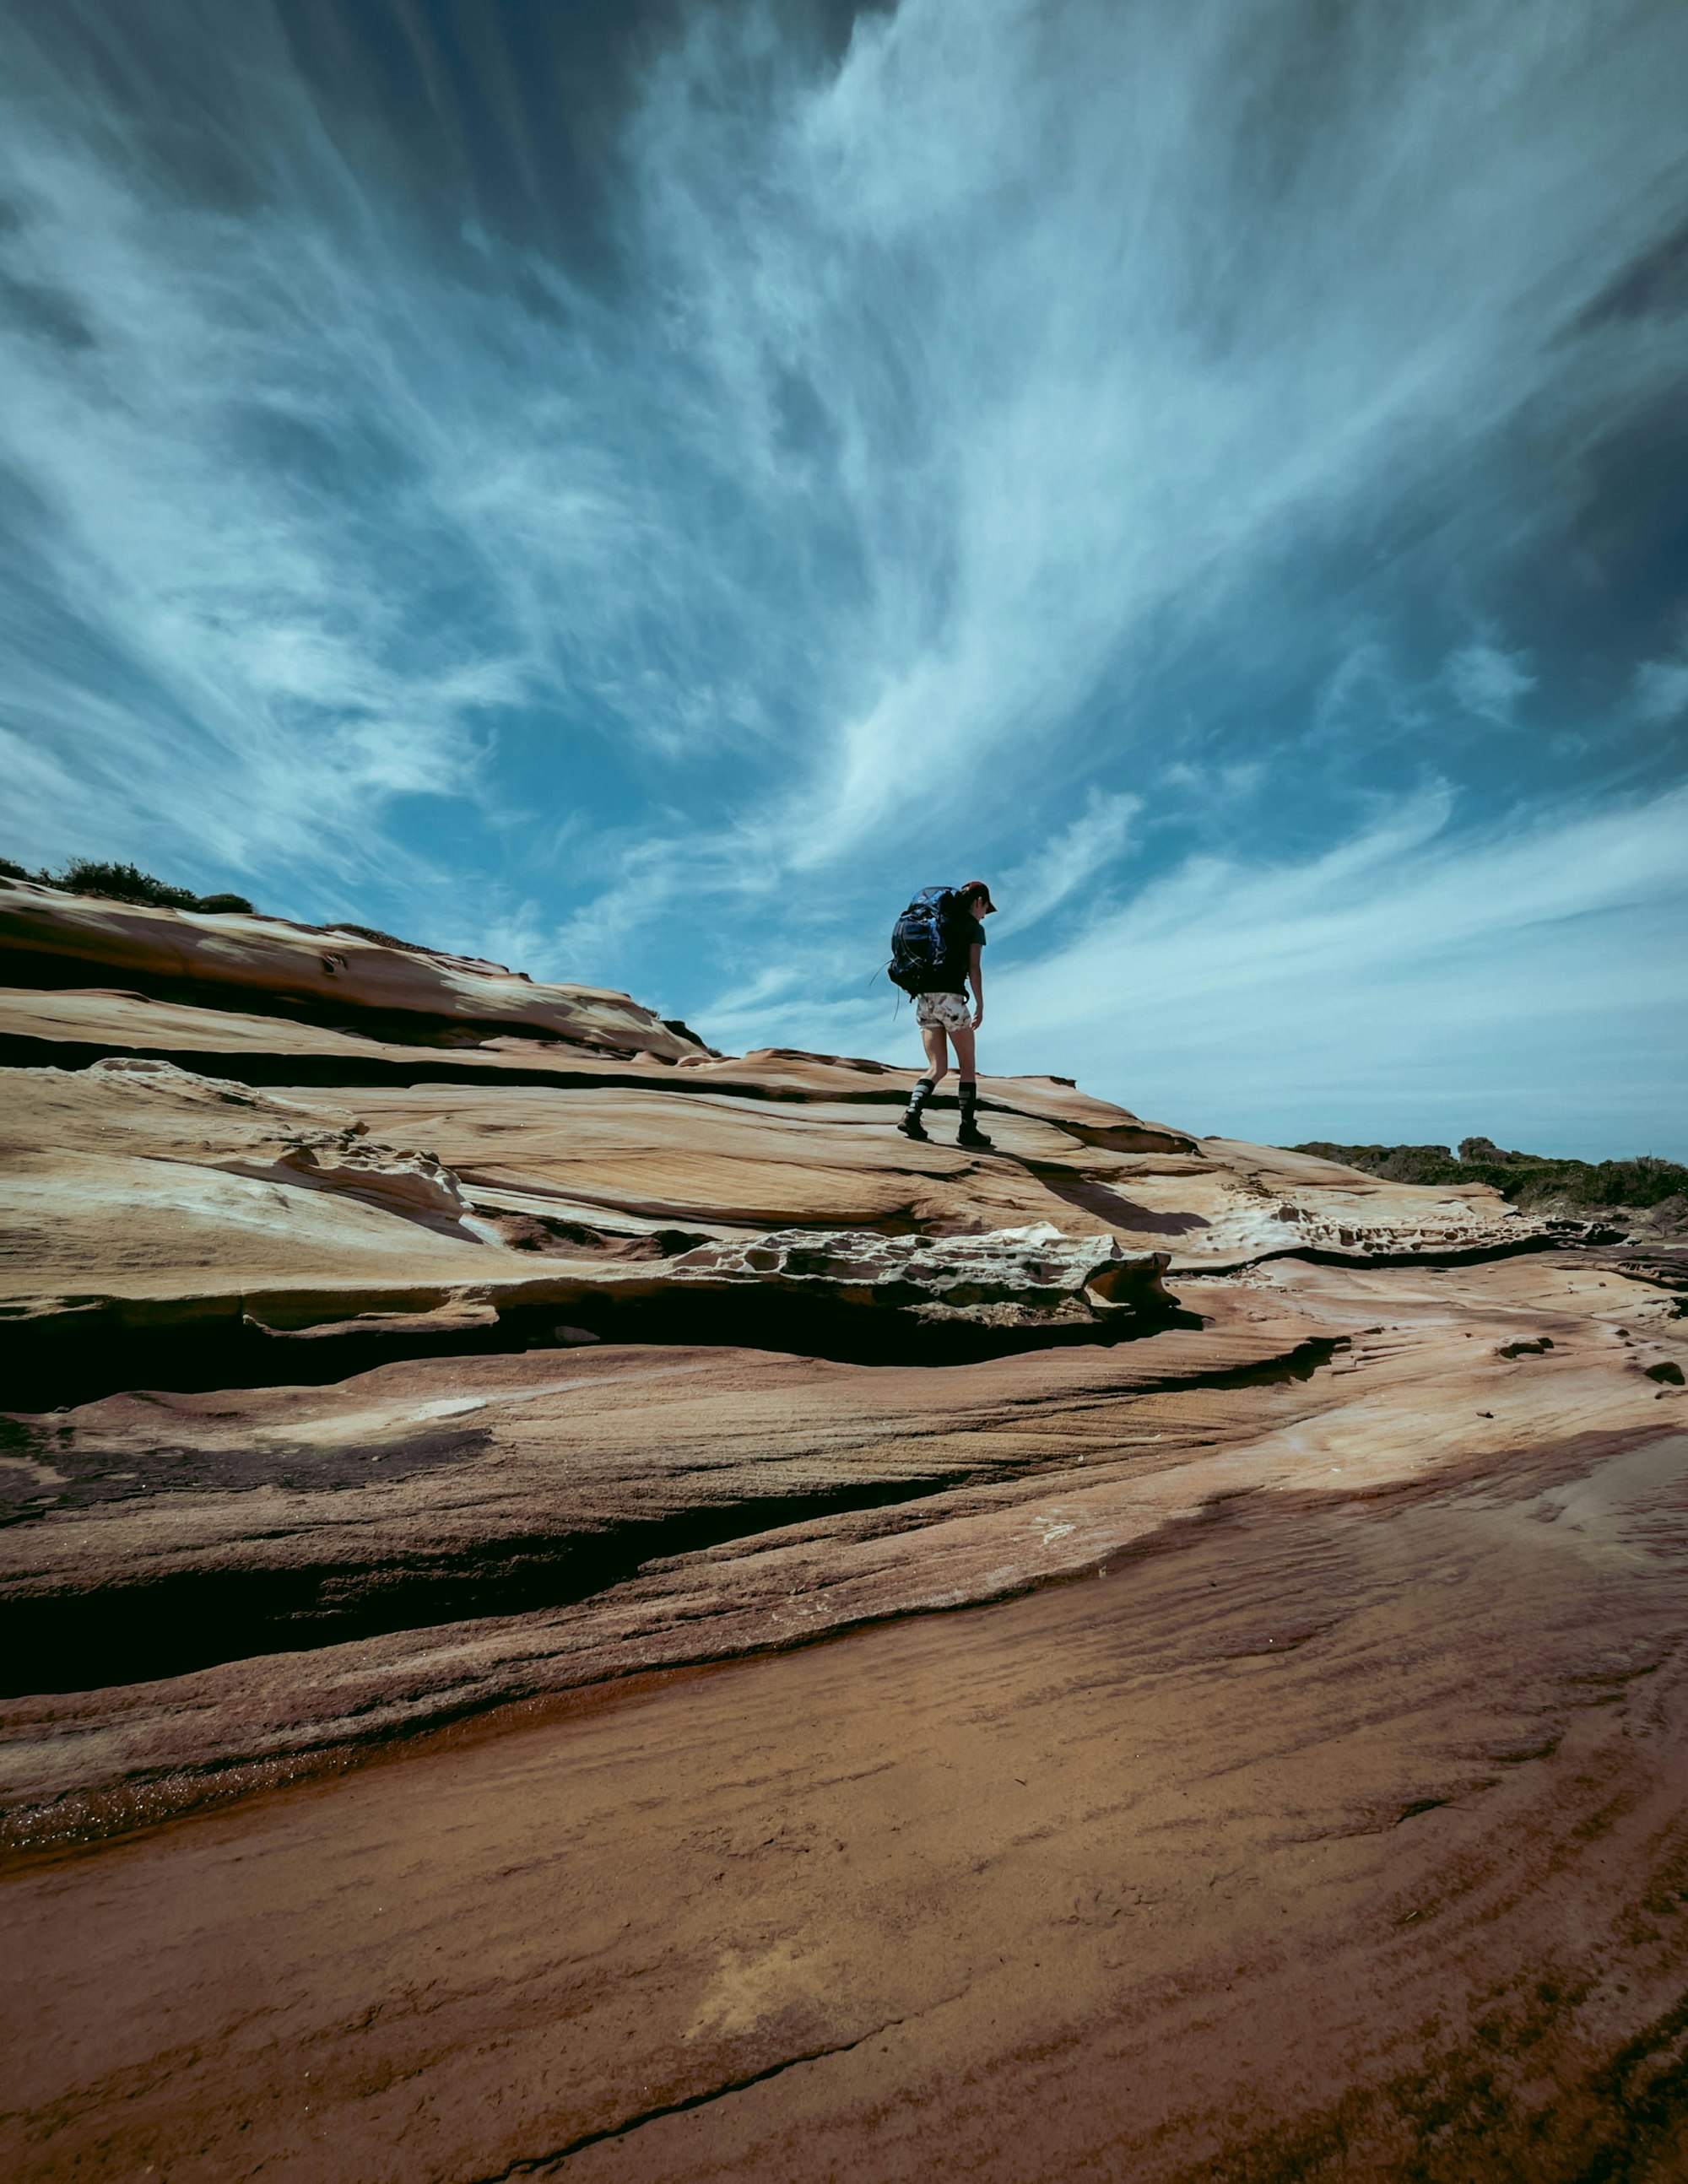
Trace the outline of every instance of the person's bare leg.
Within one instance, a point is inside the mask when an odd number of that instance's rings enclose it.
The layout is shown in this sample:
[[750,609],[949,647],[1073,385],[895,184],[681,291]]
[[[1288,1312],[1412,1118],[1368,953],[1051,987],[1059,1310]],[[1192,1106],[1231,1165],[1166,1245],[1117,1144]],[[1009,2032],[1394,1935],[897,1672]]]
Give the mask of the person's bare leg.
[[[928,1025],[922,1028],[922,1041],[928,1064],[927,1074],[935,1089],[948,1072],[948,1055],[945,1028],[941,1025]],[[959,1061],[963,1038],[967,1040],[970,1070],[972,1035],[970,1028],[965,1031],[957,1030],[955,1034]]]
[[955,1027],[950,1034],[955,1049],[961,1117],[956,1141],[961,1145],[983,1150],[991,1149],[993,1140],[978,1130],[976,1117],[977,1086],[975,1070],[975,1036],[973,1026]]
[[905,1113],[898,1126],[904,1134],[920,1141],[926,1138],[922,1112],[936,1087],[948,1072],[948,1056],[945,1030],[941,1025],[923,1025],[921,1032],[928,1063],[927,1073],[914,1086]]

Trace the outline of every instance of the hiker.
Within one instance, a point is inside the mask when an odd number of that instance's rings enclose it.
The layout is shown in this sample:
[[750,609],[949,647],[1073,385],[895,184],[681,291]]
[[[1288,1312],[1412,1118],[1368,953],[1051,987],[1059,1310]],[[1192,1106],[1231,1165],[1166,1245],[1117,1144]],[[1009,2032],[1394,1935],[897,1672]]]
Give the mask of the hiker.
[[[974,880],[959,889],[925,889],[897,923],[891,975],[913,995],[928,1067],[916,1084],[899,1128],[911,1139],[928,1142],[922,1112],[949,1069],[948,1041],[954,1042],[961,1115],[956,1145],[975,1150],[992,1150],[993,1140],[978,1128],[974,1034],[983,1015],[981,954],[986,939],[980,920],[996,910],[985,882]],[[966,996],[969,984],[974,1000],[970,1011]]]

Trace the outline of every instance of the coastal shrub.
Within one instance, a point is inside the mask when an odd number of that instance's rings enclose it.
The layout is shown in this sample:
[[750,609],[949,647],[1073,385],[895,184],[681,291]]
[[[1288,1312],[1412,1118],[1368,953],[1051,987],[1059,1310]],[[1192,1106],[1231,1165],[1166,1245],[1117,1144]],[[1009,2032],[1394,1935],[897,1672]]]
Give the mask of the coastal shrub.
[[79,894],[143,905],[181,909],[198,908],[198,898],[192,891],[174,887],[131,864],[73,859],[50,877],[50,884]]
[[1591,1169],[1581,1193],[1582,1202],[1592,1205],[1653,1206],[1688,1191],[1688,1167],[1651,1156],[1642,1156],[1633,1159],[1599,1162]]
[[1494,1186],[1511,1202],[1525,1207],[1554,1201],[1579,1206],[1645,1207],[1661,1204],[1688,1191],[1688,1167],[1650,1155],[1596,1163],[1501,1149],[1485,1137],[1462,1139],[1457,1156],[1446,1145],[1345,1145],[1329,1141],[1310,1141],[1291,1150],[1341,1162],[1388,1180],[1429,1184],[1480,1182]]
[[57,871],[31,870],[11,860],[0,857],[0,878],[52,886],[73,894],[142,905],[231,914],[256,915],[252,901],[237,893],[221,892],[203,897],[170,884],[131,864],[71,858]]
[[[223,914],[257,916],[253,902],[236,892],[222,891],[203,896],[171,884],[129,862],[111,862],[81,858],[68,860],[58,871],[32,870],[12,860],[0,858],[0,877],[54,887],[73,894],[146,905]],[[306,928],[317,931],[346,933],[376,944],[423,956],[443,956],[447,952],[402,939],[382,929],[340,921],[332,926]]]
[[1446,1145],[1345,1145],[1327,1141],[1312,1141],[1292,1149],[1359,1168],[1388,1180],[1427,1184],[1472,1179],[1463,1173],[1461,1163]]

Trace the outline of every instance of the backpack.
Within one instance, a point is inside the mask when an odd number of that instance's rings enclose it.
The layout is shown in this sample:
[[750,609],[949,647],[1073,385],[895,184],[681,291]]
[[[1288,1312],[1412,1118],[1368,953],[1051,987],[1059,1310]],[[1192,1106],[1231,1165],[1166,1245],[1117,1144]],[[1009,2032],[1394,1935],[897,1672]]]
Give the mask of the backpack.
[[911,995],[918,994],[946,954],[947,936],[945,927],[955,901],[955,889],[945,886],[930,886],[921,889],[895,922],[891,939],[891,960],[887,968],[890,980]]

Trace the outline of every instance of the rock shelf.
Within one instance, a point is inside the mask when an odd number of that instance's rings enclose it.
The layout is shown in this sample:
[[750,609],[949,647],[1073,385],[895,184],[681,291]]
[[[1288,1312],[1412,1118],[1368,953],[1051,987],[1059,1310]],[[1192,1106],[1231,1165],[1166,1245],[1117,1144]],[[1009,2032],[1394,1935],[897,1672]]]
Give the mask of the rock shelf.
[[[1683,1254],[1519,1217],[1485,1185],[1422,1188],[1139,1117],[1053,1078],[983,1079],[995,1152],[909,1144],[892,1128],[911,1072],[790,1049],[716,1057],[624,997],[252,921],[58,905],[8,889],[0,923],[0,1841],[19,1963],[47,1933],[64,1980],[0,1995],[17,2086],[0,2140],[15,2175],[588,2175],[1024,2174],[971,2088],[986,2074],[1055,2132],[1063,2174],[1312,2176],[1334,2146],[1355,2175],[1656,2176],[1677,2131],[1688,1758],[1680,1604],[1688,1569],[1688,1346]],[[256,1976],[276,2033],[252,2034],[237,1999]],[[1304,2026],[1318,2068],[1285,2059],[1284,2025]]]

